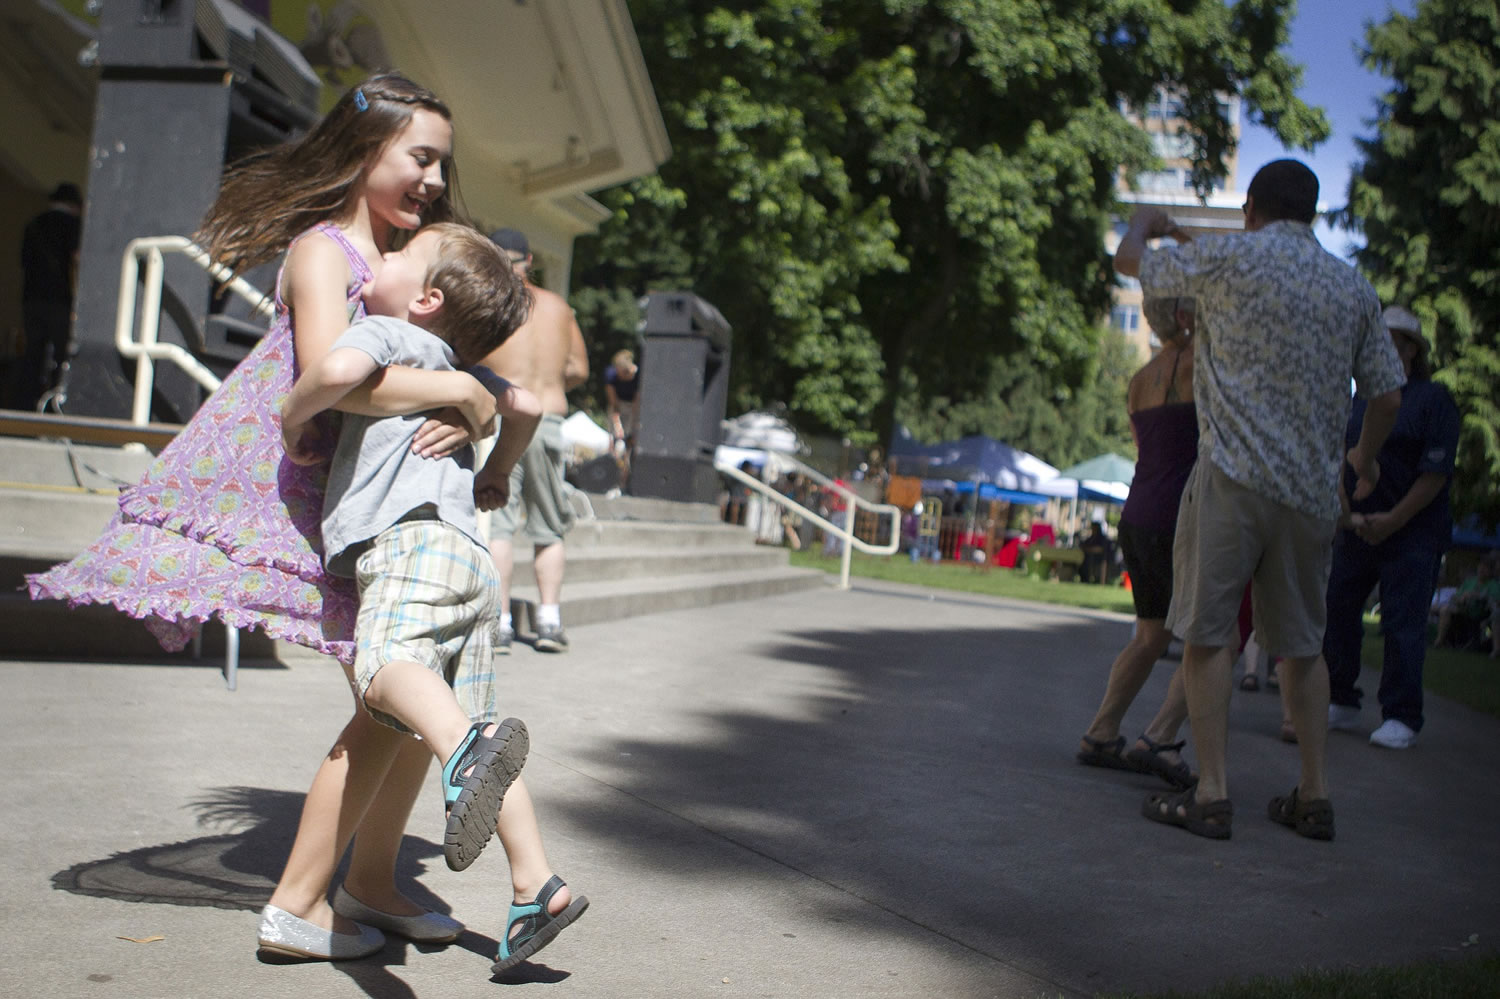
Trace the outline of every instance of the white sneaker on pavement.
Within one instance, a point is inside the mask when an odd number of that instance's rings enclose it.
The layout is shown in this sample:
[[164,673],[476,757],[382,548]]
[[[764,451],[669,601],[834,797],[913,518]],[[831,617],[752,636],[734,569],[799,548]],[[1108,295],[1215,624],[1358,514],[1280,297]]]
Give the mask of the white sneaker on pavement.
[[1370,744],[1390,749],[1402,749],[1409,748],[1415,740],[1417,733],[1404,723],[1394,719],[1387,719],[1370,735]]
[[1346,705],[1330,704],[1328,711],[1328,730],[1352,731],[1358,728],[1360,715],[1360,709]]

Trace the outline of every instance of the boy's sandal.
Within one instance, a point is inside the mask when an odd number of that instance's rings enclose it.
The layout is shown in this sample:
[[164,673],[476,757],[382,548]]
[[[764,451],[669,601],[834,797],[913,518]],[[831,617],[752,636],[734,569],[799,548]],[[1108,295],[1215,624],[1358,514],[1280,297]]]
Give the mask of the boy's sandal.
[[1256,692],[1260,690],[1261,684],[1259,678],[1254,674],[1245,674],[1241,679],[1239,683],[1239,689],[1248,692]]
[[1142,814],[1153,821],[1182,828],[1195,835],[1213,839],[1227,839],[1231,838],[1232,804],[1228,798],[1199,804],[1196,800],[1194,788],[1177,793],[1153,792],[1147,795],[1142,807]]
[[1196,786],[1198,779],[1191,771],[1187,763],[1179,759],[1178,763],[1171,763],[1161,757],[1160,753],[1181,751],[1185,745],[1185,741],[1157,744],[1143,734],[1138,741],[1145,744],[1145,749],[1133,745],[1124,758],[1140,773],[1156,776],[1178,789],[1188,789]]
[[504,795],[523,767],[529,747],[529,737],[524,723],[515,717],[500,722],[491,736],[482,735],[485,723],[475,723],[442,769],[442,782],[447,818],[444,842],[444,852],[448,867],[461,872],[472,864],[494,833]]
[[526,960],[551,942],[561,931],[580,917],[590,904],[585,896],[576,896],[563,911],[554,915],[548,912],[548,905],[556,892],[566,885],[560,877],[553,875],[530,903],[510,905],[506,928],[500,942],[496,960],[491,969],[494,974],[503,972]]
[[1125,740],[1122,736],[1110,741],[1100,740],[1084,735],[1081,740],[1090,748],[1078,752],[1075,757],[1079,763],[1090,766],[1131,771],[1137,769],[1123,756]]
[[1335,831],[1333,808],[1329,799],[1300,800],[1298,789],[1294,788],[1289,795],[1276,797],[1271,800],[1268,810],[1269,816],[1275,822],[1294,829],[1299,835],[1316,840],[1330,841],[1334,839]]

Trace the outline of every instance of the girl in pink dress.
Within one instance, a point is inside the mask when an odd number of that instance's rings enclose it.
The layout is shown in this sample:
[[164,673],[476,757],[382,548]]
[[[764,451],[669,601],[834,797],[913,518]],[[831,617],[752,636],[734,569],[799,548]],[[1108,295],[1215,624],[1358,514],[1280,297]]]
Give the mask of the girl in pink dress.
[[[252,157],[229,171],[200,234],[213,258],[241,271],[288,252],[277,285],[275,322],[255,350],[241,362],[134,487],[122,491],[117,514],[102,536],[76,559],[29,579],[31,596],[108,604],[144,620],[167,649],[181,649],[202,622],[215,615],[234,628],[255,628],[352,663],[356,597],[352,581],[330,576],[323,570],[320,521],[328,464],[296,465],[285,457],[279,423],[280,407],[300,367],[318,360],[351,321],[365,315],[359,291],[402,234],[427,222],[453,220],[451,114],[432,92],[396,74],[386,72],[345,94],[305,138]],[[456,920],[422,909],[397,891],[394,872],[399,844],[432,755],[421,744],[377,723],[358,707],[324,759],[308,794],[291,856],[262,922],[261,945],[311,958],[357,957],[379,948],[381,935],[360,923],[380,926],[420,942],[451,942],[463,928]],[[414,446],[423,455],[441,455],[473,440],[495,414],[495,398],[467,373],[389,368],[346,399],[341,409],[384,415],[444,410],[420,430]],[[511,863],[515,897],[533,902],[552,879],[528,794],[519,778],[506,796],[498,831]],[[561,884],[541,901],[540,924],[567,911],[571,894]],[[331,908],[326,897],[335,869],[352,836],[355,840],[348,874]],[[336,435],[325,425],[321,442],[330,456]]]

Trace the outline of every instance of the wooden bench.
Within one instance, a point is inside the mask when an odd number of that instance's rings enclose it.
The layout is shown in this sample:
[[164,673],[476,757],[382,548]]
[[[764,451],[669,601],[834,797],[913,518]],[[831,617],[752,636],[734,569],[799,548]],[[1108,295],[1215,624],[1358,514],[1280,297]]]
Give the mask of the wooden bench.
[[1062,548],[1044,545],[1033,545],[1027,550],[1025,558],[1027,574],[1042,580],[1048,578],[1056,567],[1059,579],[1075,578],[1083,564],[1085,556],[1081,550],[1074,548]]

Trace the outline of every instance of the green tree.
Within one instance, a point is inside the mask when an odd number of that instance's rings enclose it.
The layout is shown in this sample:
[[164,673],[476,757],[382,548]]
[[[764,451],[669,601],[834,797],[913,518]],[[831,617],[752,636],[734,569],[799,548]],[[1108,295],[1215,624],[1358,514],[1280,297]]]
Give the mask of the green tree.
[[657,174],[600,196],[613,214],[595,239],[580,240],[574,274],[575,306],[604,351],[629,337],[632,297],[651,289],[690,289],[716,304],[735,327],[732,409],[784,402],[800,427],[868,440],[885,438],[898,415],[935,437],[983,430],[1060,460],[1072,445],[1095,439],[1118,445],[1119,378],[1100,377],[1102,325],[1113,277],[1101,248],[1118,174],[1155,165],[1147,138],[1119,112],[1123,104],[1143,105],[1159,85],[1183,92],[1200,184],[1220,175],[1233,139],[1218,97],[1234,92],[1289,145],[1307,147],[1326,136],[1326,121],[1294,96],[1300,71],[1281,56],[1292,0],[1019,0],[766,0],[732,5],[704,0],[632,0],[630,7],[675,153]]
[[1480,512],[1492,523],[1500,519],[1500,499],[1493,485],[1500,477],[1500,114],[1500,6],[1493,0],[1419,0],[1412,18],[1395,12],[1385,22],[1367,27],[1364,63],[1394,81],[1378,106],[1375,138],[1359,141],[1363,158],[1351,182],[1345,220],[1363,232],[1367,242],[1356,258],[1386,302],[1408,303],[1437,334],[1433,359],[1440,368],[1436,376],[1453,391],[1463,417],[1454,494],[1459,510]]

